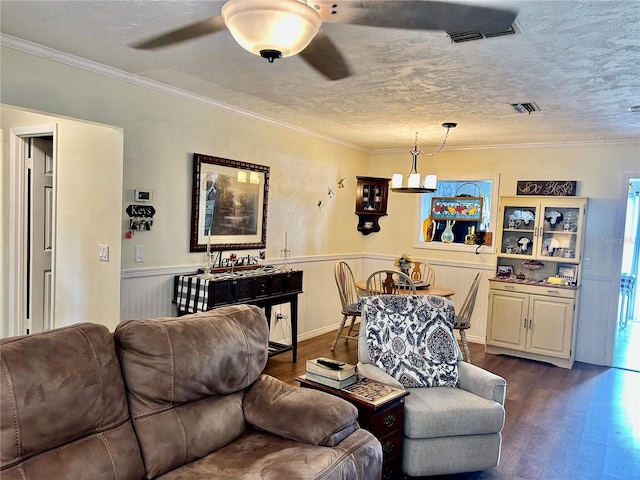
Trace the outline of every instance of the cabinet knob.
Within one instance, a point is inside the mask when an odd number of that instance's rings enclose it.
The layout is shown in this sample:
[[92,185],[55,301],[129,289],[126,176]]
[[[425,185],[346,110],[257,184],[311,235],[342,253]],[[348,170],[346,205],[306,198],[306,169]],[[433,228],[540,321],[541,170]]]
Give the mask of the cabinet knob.
[[386,441],[382,446],[383,454],[387,454],[393,450],[394,448],[394,443],[391,441]]
[[383,421],[384,426],[388,428],[392,426],[395,423],[396,419],[395,415],[393,414],[389,414]]

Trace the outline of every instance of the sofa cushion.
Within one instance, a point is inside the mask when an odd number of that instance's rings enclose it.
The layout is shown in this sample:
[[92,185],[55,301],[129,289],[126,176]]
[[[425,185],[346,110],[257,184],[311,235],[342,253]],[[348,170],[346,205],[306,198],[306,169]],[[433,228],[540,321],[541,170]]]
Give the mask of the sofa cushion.
[[404,436],[417,439],[487,434],[500,432],[504,424],[505,416],[505,411],[501,404],[489,399],[483,398],[460,388],[455,388],[435,387],[437,388],[424,388],[408,389],[410,394],[405,400]]
[[256,306],[235,305],[206,312],[179,317],[128,321],[119,325],[114,333],[132,414],[148,477],[157,476],[209,453],[231,442],[246,430],[242,406],[244,389],[255,381],[265,367],[268,355],[268,330],[264,312]]
[[235,441],[203,458],[199,459],[161,476],[157,480],[192,480],[196,479],[219,480],[254,480],[258,479],[289,480],[379,480],[382,461],[382,451],[379,441],[370,433],[360,428],[335,447],[330,447],[311,445],[253,430],[249,430]]
[[447,299],[435,296],[409,295],[379,295],[361,299],[363,307],[362,314],[365,318],[366,342],[368,349],[368,356],[372,363],[395,378],[405,387],[458,386],[458,350],[456,340],[453,334],[453,326],[455,314],[453,303]]
[[144,475],[142,460],[131,422],[123,383],[111,333],[102,325],[83,323],[72,326],[26,336],[3,339],[0,346],[2,368],[0,433],[1,463],[0,477],[4,480],[22,479],[69,478],[96,479],[141,479]]

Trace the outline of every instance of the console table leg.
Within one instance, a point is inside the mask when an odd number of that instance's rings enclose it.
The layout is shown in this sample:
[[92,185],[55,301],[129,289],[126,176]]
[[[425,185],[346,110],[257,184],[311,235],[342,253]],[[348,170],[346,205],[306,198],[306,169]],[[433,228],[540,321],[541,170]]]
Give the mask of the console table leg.
[[290,302],[291,314],[291,330],[292,336],[291,340],[292,344],[292,361],[295,363],[297,359],[297,355],[298,319],[298,299],[295,295]]

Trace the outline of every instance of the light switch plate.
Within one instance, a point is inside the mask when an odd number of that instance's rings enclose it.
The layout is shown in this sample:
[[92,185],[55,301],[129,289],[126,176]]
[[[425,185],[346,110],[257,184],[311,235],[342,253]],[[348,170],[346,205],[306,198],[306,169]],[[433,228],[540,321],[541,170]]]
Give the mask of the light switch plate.
[[135,261],[136,263],[140,263],[145,261],[144,255],[145,253],[145,249],[144,245],[136,245],[135,248]]
[[109,261],[109,245],[99,244],[99,257],[98,257],[100,261]]

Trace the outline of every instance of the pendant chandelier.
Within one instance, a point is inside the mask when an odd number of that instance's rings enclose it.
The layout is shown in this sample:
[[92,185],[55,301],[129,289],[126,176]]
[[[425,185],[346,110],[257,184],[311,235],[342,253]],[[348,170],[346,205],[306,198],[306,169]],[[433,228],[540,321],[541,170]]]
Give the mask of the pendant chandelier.
[[[417,168],[417,159],[421,152],[418,146],[418,133],[416,131],[414,149],[410,152],[412,156],[412,165],[411,170],[406,177],[399,173],[392,176],[392,184],[390,189],[392,192],[407,193],[433,193],[437,188],[437,175],[426,175],[422,181],[421,176]],[[446,128],[446,133],[440,146],[436,151],[426,155],[428,158],[436,155],[444,149],[450,130],[458,125],[452,122],[442,123],[442,127]]]

